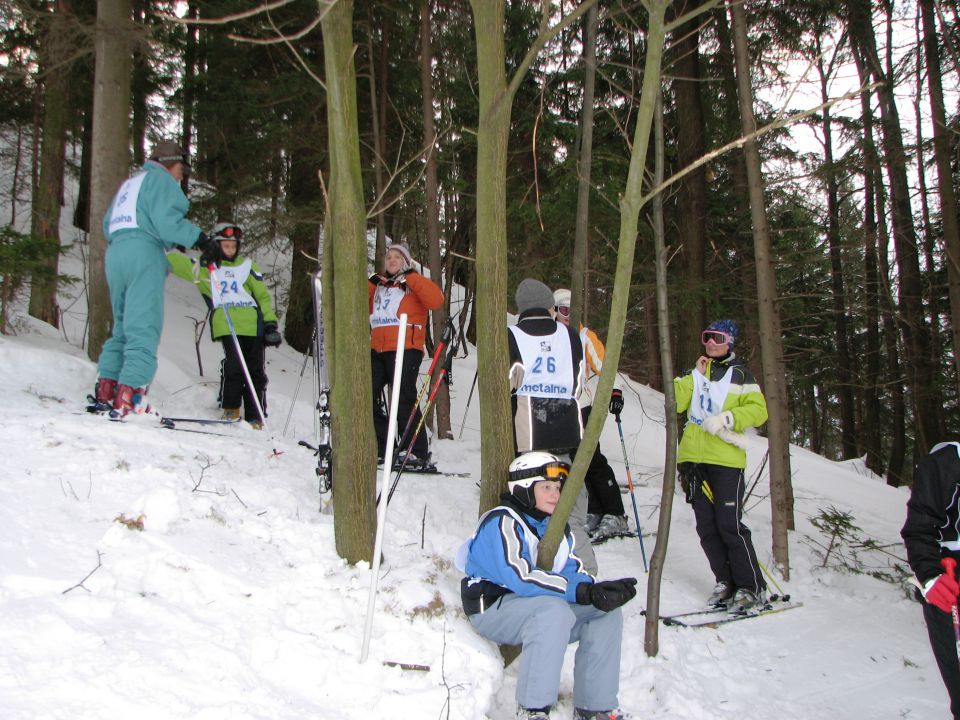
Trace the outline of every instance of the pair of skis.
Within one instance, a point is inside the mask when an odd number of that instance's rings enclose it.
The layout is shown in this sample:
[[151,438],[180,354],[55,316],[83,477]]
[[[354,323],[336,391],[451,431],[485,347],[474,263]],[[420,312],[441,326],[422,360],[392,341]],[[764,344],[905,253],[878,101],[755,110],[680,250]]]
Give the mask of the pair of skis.
[[667,626],[684,627],[704,627],[715,628],[724,624],[780,613],[803,606],[802,602],[790,602],[789,596],[781,597],[774,595],[763,606],[740,613],[734,613],[722,607],[714,607],[686,612],[660,616],[660,620]]

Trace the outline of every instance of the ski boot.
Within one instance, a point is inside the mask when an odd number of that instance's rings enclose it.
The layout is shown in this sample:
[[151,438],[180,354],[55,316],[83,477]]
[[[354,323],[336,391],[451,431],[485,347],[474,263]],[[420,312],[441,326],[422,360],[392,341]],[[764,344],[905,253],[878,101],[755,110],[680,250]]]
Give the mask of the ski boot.
[[113,408],[109,414],[111,420],[122,420],[130,414],[142,414],[150,412],[150,407],[145,400],[146,389],[142,387],[138,388],[134,388],[128,385],[118,384],[115,397],[113,403]]
[[109,378],[98,378],[93,395],[88,395],[87,399],[90,404],[87,407],[87,411],[93,413],[105,413],[112,409],[117,387],[117,380]]
[[735,590],[731,583],[724,581],[719,581],[716,585],[712,593],[707,600],[707,606],[717,608],[725,608],[730,600],[734,595]]

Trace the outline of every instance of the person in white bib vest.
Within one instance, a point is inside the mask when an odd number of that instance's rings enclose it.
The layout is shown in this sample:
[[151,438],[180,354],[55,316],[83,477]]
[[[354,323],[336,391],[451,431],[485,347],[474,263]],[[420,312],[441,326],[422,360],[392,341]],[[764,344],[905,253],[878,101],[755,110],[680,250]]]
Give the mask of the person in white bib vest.
[[[179,277],[193,282],[213,312],[210,325],[212,337],[223,344],[224,356],[221,398],[224,419],[240,419],[242,403],[244,420],[259,428],[262,423],[252,392],[256,394],[265,413],[267,408],[266,391],[268,380],[265,370],[265,347],[278,347],[282,341],[271,299],[261,271],[257,264],[239,252],[244,233],[240,226],[230,222],[220,222],[213,229],[213,239],[219,244],[222,260],[216,274],[219,285],[215,287],[208,269],[185,255],[175,252],[169,253],[167,259],[174,273]],[[254,387],[249,389],[231,334],[226,312],[230,314],[244,360],[247,365]]]
[[461,580],[461,600],[472,626],[483,637],[500,644],[521,645],[516,694],[518,720],[548,720],[551,708],[557,702],[564,655],[569,643],[579,642],[575,657],[573,701],[575,720],[627,720],[628,715],[617,709],[623,620],[620,607],[636,595],[636,579],[632,577],[596,582],[577,555],[569,524],[549,570],[538,567],[538,547],[560,497],[562,486],[569,473],[569,465],[548,452],[526,452],[509,465],[508,492],[501,496],[501,504],[482,516],[473,535],[459,547],[454,565],[467,576]]
[[[397,439],[399,447],[404,453],[410,445],[410,436],[420,422],[421,413],[417,404],[417,384],[420,366],[423,358],[429,311],[441,307],[444,301],[443,291],[435,282],[416,271],[408,248],[399,242],[387,246],[382,273],[376,273],[369,278],[368,289],[371,335],[371,376],[374,405],[373,415],[379,458],[384,458],[388,433],[388,418],[378,410],[377,402],[385,386],[392,381],[398,348],[400,314],[407,314],[408,325],[406,330],[397,413],[398,437],[409,424],[409,431]],[[411,449],[413,457],[407,467],[431,467],[430,454],[426,429],[421,429]],[[397,456],[394,461],[399,465],[403,460]]]
[[[515,452],[519,454],[533,450],[543,450],[559,455],[564,461],[570,461],[582,437],[583,428],[580,405],[584,398],[584,373],[583,350],[579,337],[574,330],[556,321],[551,314],[554,300],[550,288],[538,280],[526,278],[518,285],[515,296],[519,316],[516,325],[508,327],[511,399],[514,422]],[[586,529],[587,493],[582,487],[569,519],[576,543],[576,551],[592,574],[597,572],[597,561]]]
[[113,316],[112,334],[102,348],[98,363],[98,378],[94,394],[95,408],[101,410],[112,409],[111,415],[122,417],[138,406],[157,370],[157,354],[163,323],[163,287],[168,268],[164,252],[176,246],[197,247],[208,261],[217,262],[219,252],[216,243],[185,217],[190,205],[179,184],[190,167],[185,154],[178,144],[164,140],[156,146],[148,161],[120,186],[103,219],[103,227],[108,245],[105,260],[105,268]]
[[[588,500],[586,527],[592,541],[596,543],[628,533],[629,529],[620,489],[613,470],[598,443],[584,479]],[[580,323],[579,335],[583,348],[585,373],[584,394],[586,399],[581,409],[583,426],[587,425],[593,407],[593,399],[605,356],[605,347],[594,331]],[[554,291],[554,304],[553,313],[556,320],[569,327],[572,296],[570,289],[561,288]],[[623,408],[623,393],[615,387],[609,404],[610,412],[618,416]]]
[[768,419],[765,399],[751,372],[732,350],[738,335],[738,326],[732,320],[719,320],[711,323],[701,336],[705,351],[689,374],[673,380],[678,413],[686,412],[688,418],[678,450],[678,467],[681,482],[695,513],[697,531],[716,583],[707,603],[712,606],[723,606],[735,612],[742,612],[765,603],[766,584],[753,547],[750,530],[742,522],[746,459],[744,429],[761,426]]

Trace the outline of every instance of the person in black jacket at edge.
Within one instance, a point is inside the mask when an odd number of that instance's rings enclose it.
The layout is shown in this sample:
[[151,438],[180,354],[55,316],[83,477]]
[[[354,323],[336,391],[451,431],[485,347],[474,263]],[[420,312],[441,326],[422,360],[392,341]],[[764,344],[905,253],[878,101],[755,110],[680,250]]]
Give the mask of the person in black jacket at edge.
[[923,613],[932,649],[949,697],[953,720],[960,720],[960,667],[958,639],[952,615],[955,610],[960,592],[955,573],[956,564],[960,557],[960,442],[939,443],[916,466],[911,496],[907,504],[907,518],[901,532],[906,547],[908,563],[916,575],[919,591],[924,600]]

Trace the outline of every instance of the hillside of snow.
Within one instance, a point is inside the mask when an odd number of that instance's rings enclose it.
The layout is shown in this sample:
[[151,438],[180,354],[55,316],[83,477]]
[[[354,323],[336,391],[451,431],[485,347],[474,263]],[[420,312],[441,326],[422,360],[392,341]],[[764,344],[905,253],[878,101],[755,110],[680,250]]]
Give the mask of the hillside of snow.
[[[313,456],[298,441],[314,442],[312,364],[296,391],[304,358],[285,345],[268,352],[268,428],[190,426],[170,431],[146,415],[119,424],[83,411],[97,371],[81,348],[85,318],[83,287],[63,288],[64,328],[58,331],[17,312],[14,336],[0,336],[0,435],[4,458],[0,497],[0,718],[6,720],[119,718],[220,720],[384,717],[406,719],[508,720],[514,713],[515,666],[504,670],[496,647],[475,634],[459,607],[459,575],[452,565],[453,553],[475,524],[479,499],[479,390],[467,406],[476,354],[454,360],[452,392],[454,439],[432,443],[443,476],[405,475],[389,508],[369,659],[359,662],[371,575],[368,566],[347,566],[334,552],[333,514],[320,512]],[[625,609],[620,699],[623,708],[643,720],[936,719],[948,717],[948,701],[926,639],[920,609],[895,577],[905,555],[898,539],[909,491],[890,488],[856,462],[837,464],[793,447],[792,464],[797,528],[790,536],[791,582],[777,581],[802,608],[710,629],[660,627],[660,655],[649,659],[643,649],[646,580],[637,539],[613,540],[597,548],[601,578],[637,576],[640,594]],[[199,376],[193,322],[205,313],[200,296],[189,284],[171,277],[166,285],[166,321],[151,402],[165,416],[217,417],[216,380],[221,349],[204,334],[200,343],[204,375]],[[665,441],[661,395],[624,379],[626,444],[648,556],[655,546]],[[694,529],[692,511],[677,494],[660,603],[663,614],[698,608],[714,586]],[[771,526],[764,438],[749,440],[747,523],[762,563],[770,568]],[[858,529],[823,562],[828,537],[811,522],[844,513]],[[617,429],[609,420],[600,443],[624,486],[627,481]],[[568,653],[557,719],[572,716],[572,648]],[[81,277],[83,245],[77,243],[64,258],[63,271]],[[283,258],[256,258],[268,270],[282,280]],[[876,541],[880,550],[853,547],[858,539]],[[77,239],[64,222],[64,241]]]

